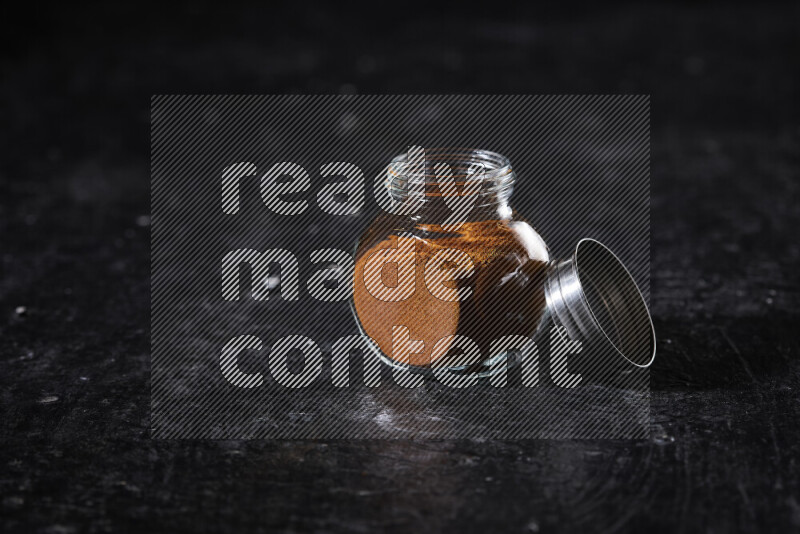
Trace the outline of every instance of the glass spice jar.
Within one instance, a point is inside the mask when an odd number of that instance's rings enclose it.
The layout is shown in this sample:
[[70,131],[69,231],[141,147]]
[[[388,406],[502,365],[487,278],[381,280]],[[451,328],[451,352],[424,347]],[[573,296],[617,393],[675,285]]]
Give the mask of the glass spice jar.
[[[655,354],[655,335],[644,300],[629,273],[609,250],[594,240],[581,240],[571,258],[554,262],[543,239],[509,204],[516,176],[508,159],[491,151],[466,149],[414,149],[393,159],[387,170],[385,185],[395,207],[378,215],[361,236],[356,247],[352,308],[363,334],[370,338],[378,355],[389,365],[406,369],[442,368],[485,375],[498,368],[497,359],[508,355],[491,353],[492,341],[509,336],[525,336],[535,340],[551,323],[563,327],[570,339],[584,341],[601,340],[635,366],[647,367]],[[457,337],[469,339],[468,344],[456,343]]]

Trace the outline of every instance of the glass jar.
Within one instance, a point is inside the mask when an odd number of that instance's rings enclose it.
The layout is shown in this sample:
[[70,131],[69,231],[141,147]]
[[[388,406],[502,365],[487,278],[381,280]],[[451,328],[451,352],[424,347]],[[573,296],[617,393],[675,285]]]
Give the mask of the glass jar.
[[[571,260],[553,262],[545,242],[533,227],[508,205],[516,177],[508,159],[494,152],[468,149],[414,149],[394,159],[387,168],[386,188],[394,203],[391,212],[381,212],[363,233],[356,246],[352,308],[363,334],[372,339],[375,350],[387,364],[406,369],[442,368],[487,375],[506,354],[491,354],[492,341],[509,336],[537,337],[551,320],[564,327],[569,337],[585,340],[602,335],[617,351],[637,366],[649,366],[656,347],[649,315],[634,281],[612,253],[596,242],[579,244]],[[584,265],[592,264],[591,273],[581,273],[593,281],[585,291],[580,282],[578,252]],[[601,275],[615,259],[612,276]]]

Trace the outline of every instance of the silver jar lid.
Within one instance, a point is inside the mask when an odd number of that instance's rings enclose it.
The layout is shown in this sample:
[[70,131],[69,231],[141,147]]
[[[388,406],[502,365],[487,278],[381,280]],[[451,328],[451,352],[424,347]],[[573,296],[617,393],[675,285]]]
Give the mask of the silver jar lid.
[[571,258],[557,262],[551,268],[544,283],[547,306],[553,321],[564,327],[569,338],[576,341],[591,342],[592,346],[613,351],[637,367],[647,367],[653,362],[656,351],[656,341],[654,327],[644,298],[631,275],[616,255],[598,241],[586,238],[579,241]]

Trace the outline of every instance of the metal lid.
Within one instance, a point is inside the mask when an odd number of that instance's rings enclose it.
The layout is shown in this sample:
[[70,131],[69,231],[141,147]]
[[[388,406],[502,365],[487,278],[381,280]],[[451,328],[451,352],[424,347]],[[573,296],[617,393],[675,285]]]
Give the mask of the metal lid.
[[582,239],[577,245],[571,258],[555,263],[548,273],[545,284],[545,294],[548,308],[554,321],[565,328],[571,340],[594,342],[600,347],[611,349],[637,367],[648,367],[654,360],[656,349],[655,331],[644,299],[633,278],[617,257],[605,246],[593,239]]

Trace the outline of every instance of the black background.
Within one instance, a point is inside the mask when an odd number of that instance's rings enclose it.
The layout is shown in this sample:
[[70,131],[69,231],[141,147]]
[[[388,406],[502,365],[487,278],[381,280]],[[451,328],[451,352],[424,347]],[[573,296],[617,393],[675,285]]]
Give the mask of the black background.
[[[446,9],[409,4],[348,8],[300,3],[247,9],[227,3],[192,3],[170,6],[133,4],[4,7],[2,22],[0,209],[2,272],[0,279],[0,367],[2,426],[0,454],[0,517],[5,531],[61,532],[128,530],[189,531],[504,531],[787,531],[800,528],[800,394],[797,328],[800,307],[798,209],[798,7],[790,4],[616,5],[501,8],[490,3]],[[343,93],[643,93],[652,95],[652,313],[661,346],[652,371],[652,439],[645,441],[373,441],[361,442],[217,441],[153,441],[149,436],[149,227],[149,98],[158,93]]]

